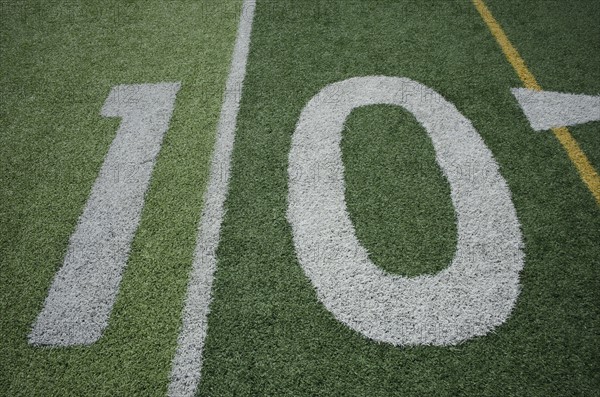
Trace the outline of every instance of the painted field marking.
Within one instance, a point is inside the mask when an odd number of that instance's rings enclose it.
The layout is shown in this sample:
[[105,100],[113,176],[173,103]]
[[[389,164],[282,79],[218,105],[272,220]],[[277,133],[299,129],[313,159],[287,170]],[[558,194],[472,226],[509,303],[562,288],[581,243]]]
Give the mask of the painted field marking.
[[[45,301],[44,307],[37,319],[29,336],[29,343],[37,345],[67,346],[92,344],[99,339],[107,325],[129,254],[131,243],[139,223],[144,202],[144,198],[157,157],[174,108],[176,95],[180,87],[180,83],[160,83],[156,84],[122,85],[114,87],[105,102],[101,114],[106,117],[121,117],[121,123],[110,147],[75,230],[70,239],[63,265],[56,274]],[[116,177],[124,168],[130,177],[126,179]]]
[[524,88],[513,88],[511,91],[517,100],[529,122],[534,130],[539,131],[581,124],[587,122],[600,120],[600,96],[581,95],[556,92],[531,90]]
[[231,158],[234,142],[237,117],[241,98],[240,92],[245,78],[255,6],[255,0],[244,0],[229,74],[226,86],[217,132],[216,142],[211,165],[210,177],[205,195],[202,215],[200,220],[196,247],[183,310],[182,326],[178,339],[178,346],[173,360],[168,391],[168,396],[194,396],[201,376],[203,345],[207,332],[207,325],[214,273],[216,269],[216,255],[224,213],[224,203],[227,195],[230,176]]
[[[519,273],[524,265],[523,244],[520,226],[509,189],[492,154],[470,122],[450,103],[434,90],[408,78],[377,76],[352,78],[329,85],[309,101],[303,110],[293,135],[288,164],[289,185],[287,217],[292,227],[296,255],[305,273],[315,286],[319,300],[341,322],[370,339],[395,345],[452,345],[479,335],[484,335],[507,320],[519,295]],[[340,146],[345,120],[355,108],[377,104],[400,106],[410,112],[425,129],[434,146],[437,162],[450,185],[452,202],[456,213],[458,238],[455,257],[448,267],[434,275],[407,277],[388,274],[374,264],[356,236],[345,202],[344,166]],[[460,170],[472,165],[489,171],[467,179]],[[405,89],[423,93],[422,97],[395,95]],[[334,93],[339,94],[339,100],[325,103],[320,99]],[[328,165],[316,179],[314,170],[324,162]],[[323,252],[324,259],[315,256],[313,252]]]
[[[522,81],[525,87],[532,90],[541,91],[542,89],[518,52],[507,37],[502,28],[485,4],[483,0],[473,0],[474,5],[498,43],[506,57]],[[567,153],[570,159],[576,168],[584,182],[595,198],[598,205],[600,205],[600,177],[566,126],[552,128],[552,131]]]

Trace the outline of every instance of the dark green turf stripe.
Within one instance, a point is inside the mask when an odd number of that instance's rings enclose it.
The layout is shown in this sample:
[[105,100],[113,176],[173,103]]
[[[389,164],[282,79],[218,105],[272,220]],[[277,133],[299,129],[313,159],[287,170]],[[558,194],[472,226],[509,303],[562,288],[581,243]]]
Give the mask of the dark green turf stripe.
[[[401,108],[381,106],[374,108],[369,107],[355,110],[347,121],[342,143],[343,158],[346,169],[346,198],[350,214],[358,237],[370,254],[370,258],[379,266],[389,272],[409,276],[436,273],[449,265],[453,258],[457,241],[454,210],[450,197],[450,190],[448,184],[435,160],[435,154],[431,141],[424,130],[411,114]],[[473,178],[474,169],[461,170],[461,175],[470,173]]]
[[[568,3],[556,0],[538,0],[525,3],[512,0],[506,1],[488,0],[490,8],[527,63],[529,68],[545,90],[579,94],[600,95],[600,68],[598,62],[600,51],[600,26],[597,22],[600,6],[594,1],[580,0]],[[570,127],[572,134],[596,170],[600,170],[600,122],[593,122],[585,125]]]
[[[238,125],[232,178],[223,231],[199,395],[239,396],[264,395],[357,395],[380,396],[403,395],[441,396],[470,395],[592,395],[599,388],[593,358],[598,356],[598,267],[600,228],[596,205],[552,136],[532,133],[509,89],[521,84],[470,2],[353,2],[337,1],[258,3],[247,76]],[[307,101],[327,84],[351,77],[379,74],[410,77],[440,92],[474,123],[497,160],[511,188],[525,237],[527,261],[522,276],[522,292],[513,315],[496,332],[455,347],[400,348],[368,341],[337,322],[318,301],[312,286],[295,259],[289,226],[285,218],[287,187],[287,157],[297,118]],[[356,113],[350,122],[364,129],[390,129],[397,115],[371,108]],[[431,197],[424,188],[402,195],[382,182],[369,188],[381,195],[380,201],[416,196],[433,207],[444,208],[444,197]],[[352,150],[346,150],[349,183],[381,167],[376,161],[352,162]],[[354,197],[353,220],[369,216],[366,210],[370,197],[357,190],[346,197]],[[389,231],[381,234],[381,255],[394,255],[395,244]],[[421,245],[447,244],[449,229],[441,236],[429,236]],[[427,157],[427,144],[415,147],[413,155]],[[435,169],[427,169],[426,175],[443,186]],[[421,215],[413,206],[410,216],[428,221],[430,214]],[[374,139],[370,145],[387,145],[390,141]],[[408,181],[399,180],[403,187],[416,188]],[[449,213],[439,211],[440,223]],[[446,255],[444,249],[428,258]],[[414,272],[437,269],[415,267]],[[380,147],[380,153],[392,154]]]
[[[190,268],[210,157],[238,20],[240,1],[201,3],[188,1],[91,3],[72,1],[64,3],[3,4],[0,59],[2,67],[0,145],[1,182],[0,197],[0,357],[0,395],[142,396],[165,395],[172,358],[175,350],[188,273]],[[165,137],[146,197],[145,208],[107,331],[101,340],[88,348],[56,349],[33,348],[27,344],[27,333],[40,310],[55,271],[61,266],[67,243],[120,121],[100,117],[100,110],[112,86],[123,83],[150,83],[163,81],[181,81],[182,85],[178,95],[170,128]]]

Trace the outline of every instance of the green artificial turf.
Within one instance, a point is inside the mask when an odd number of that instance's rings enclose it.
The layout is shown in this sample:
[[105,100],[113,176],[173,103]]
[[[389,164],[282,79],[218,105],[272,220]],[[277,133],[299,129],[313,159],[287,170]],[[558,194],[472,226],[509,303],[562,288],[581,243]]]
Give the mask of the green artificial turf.
[[[529,68],[544,90],[579,94],[600,95],[600,69],[598,65],[600,54],[600,24],[594,22],[598,18],[599,7],[590,1],[582,0],[566,2],[556,0],[538,1],[528,4],[514,0],[490,0],[488,5],[524,58]],[[600,123],[594,122],[568,128],[596,170],[600,171]]]
[[[413,276],[424,274],[434,274],[448,266],[453,258],[457,240],[454,209],[450,196],[450,188],[435,160],[435,154],[432,143],[424,129],[409,112],[401,108],[381,105],[375,108],[367,107],[356,109],[347,120],[342,143],[343,160],[346,168],[346,198],[349,212],[358,237],[370,253],[370,258],[380,267],[391,273]],[[474,175],[474,169],[461,170],[461,175]]]
[[[521,83],[471,2],[319,1],[313,2],[284,1],[258,4],[234,154],[232,177],[220,249],[199,395],[238,396],[271,395],[308,396],[502,396],[597,395],[600,389],[598,361],[600,222],[597,205],[553,135],[532,132],[509,90]],[[521,276],[522,291],[512,316],[492,333],[453,347],[395,347],[370,341],[335,320],[318,300],[315,291],[295,258],[290,227],[286,221],[287,159],[292,134],[303,106],[326,85],[357,75],[405,76],[425,84],[439,92],[471,120],[495,156],[510,187],[524,234],[526,264]],[[446,184],[433,162],[432,147],[423,130],[404,111],[375,106],[357,110],[349,118],[343,144],[349,210],[360,238],[385,270],[410,275],[433,272],[446,265],[455,236]],[[543,0],[519,6],[516,1],[497,17],[514,14],[535,24],[536,35],[528,25],[513,41],[542,40],[554,13],[544,17]],[[569,50],[584,74],[592,72],[597,55],[574,37]],[[562,10],[561,18],[581,17],[578,23],[591,27],[599,10],[592,1],[576,3],[586,11]],[[529,45],[550,67],[553,59],[542,44]],[[598,80],[579,82],[589,91],[597,90]],[[404,230],[412,222],[424,222],[420,229]],[[411,176],[399,172],[409,160]],[[539,72],[541,82],[555,78]],[[419,172],[429,185],[418,184]],[[392,261],[395,256],[407,260],[402,264]],[[503,8],[500,1],[491,9]]]
[[[184,298],[213,143],[238,22],[239,0],[207,4],[186,1],[108,2],[2,2],[0,34],[1,93],[0,142],[0,395],[13,396],[126,396],[165,396],[172,358],[174,354]],[[41,307],[55,272],[61,266],[68,242],[120,121],[100,117],[100,109],[112,87],[119,84],[182,82],[171,122],[155,167],[142,216],[109,325],[101,340],[89,347],[63,348],[40,348],[27,345],[27,334]],[[120,178],[136,177],[122,172]]]
[[[258,0],[234,150],[232,176],[223,227],[198,396],[600,396],[600,210],[552,132],[533,132],[509,90],[522,84],[470,1]],[[66,2],[1,2],[0,13],[0,396],[164,396],[176,344],[212,146],[238,22],[240,1],[139,1],[94,3],[77,0]],[[286,220],[288,151],[296,123],[305,104],[326,85],[349,77],[369,75],[407,76],[436,90],[470,119],[497,160],[511,191],[524,236],[526,261],[521,277],[522,290],[512,316],[492,333],[452,347],[396,347],[367,340],[336,320],[318,300],[314,289],[295,257],[290,226]],[[90,347],[40,348],[27,345],[27,334],[41,307],[120,120],[101,118],[100,109],[113,85],[181,80],[174,114],[153,173],[142,216],[109,325],[102,339]],[[355,110],[348,119],[342,141],[348,208],[358,236],[376,264],[391,273],[409,276],[435,273],[447,266],[454,253],[456,229],[448,184],[435,162],[432,143],[411,114],[393,106],[371,106]],[[594,1],[488,0],[488,6],[546,90],[591,94],[600,94],[600,70],[598,66],[600,3]],[[600,122],[570,128],[596,169],[600,169]]]

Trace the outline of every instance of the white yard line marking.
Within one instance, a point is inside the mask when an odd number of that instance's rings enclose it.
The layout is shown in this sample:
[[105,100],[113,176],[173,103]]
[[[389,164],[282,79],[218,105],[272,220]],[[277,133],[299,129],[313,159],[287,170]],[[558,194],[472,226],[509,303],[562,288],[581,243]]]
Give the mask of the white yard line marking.
[[236,123],[241,96],[238,92],[244,81],[256,0],[245,0],[243,4],[231,66],[226,86],[223,105],[221,111],[216,140],[211,166],[211,173],[204,199],[203,213],[200,221],[196,248],[183,311],[182,328],[179,335],[177,351],[173,360],[168,391],[168,396],[193,396],[198,386],[201,375],[203,346],[206,335],[212,284],[216,267],[216,251],[219,242],[221,225],[224,213],[224,203],[227,195],[230,172],[231,157],[234,143]]
[[145,195],[158,154],[173,111],[176,96],[180,83],[161,83],[157,84],[121,85],[113,88],[102,109],[102,115],[108,117],[121,117],[122,121],[105,159],[74,233],[71,237],[63,265],[56,275],[51,286],[43,309],[39,315],[29,336],[29,343],[39,345],[66,346],[92,344],[100,338],[107,325],[129,254],[131,243],[140,220]]

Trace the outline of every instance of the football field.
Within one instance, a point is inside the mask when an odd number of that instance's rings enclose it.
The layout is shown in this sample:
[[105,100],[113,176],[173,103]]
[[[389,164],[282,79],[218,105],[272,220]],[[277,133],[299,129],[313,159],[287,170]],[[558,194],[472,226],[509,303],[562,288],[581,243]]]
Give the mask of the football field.
[[65,1],[0,2],[0,396],[600,396],[600,3],[592,0],[313,0]]

